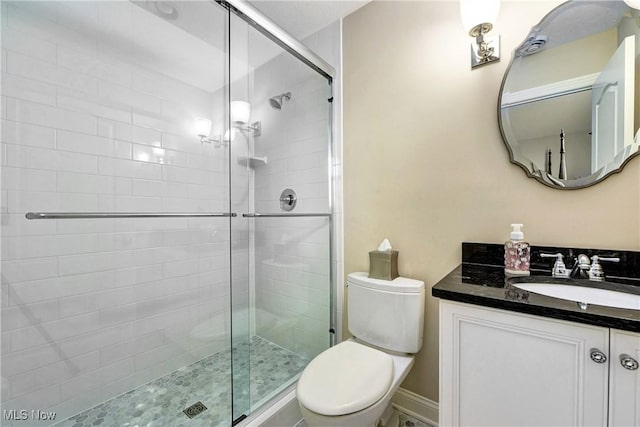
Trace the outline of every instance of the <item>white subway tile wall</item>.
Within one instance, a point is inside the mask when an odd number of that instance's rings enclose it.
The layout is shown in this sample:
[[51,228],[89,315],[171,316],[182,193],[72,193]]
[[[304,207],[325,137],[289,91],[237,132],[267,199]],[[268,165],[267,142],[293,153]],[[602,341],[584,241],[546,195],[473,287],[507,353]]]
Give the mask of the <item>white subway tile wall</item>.
[[[94,211],[199,212],[228,210],[228,151],[201,143],[189,128],[195,116],[223,118],[222,80],[193,85],[193,79],[164,73],[154,65],[173,58],[149,58],[144,45],[117,39],[117,32],[109,33],[109,25],[122,26],[111,18],[134,22],[133,16],[148,16],[137,23],[140,32],[151,31],[151,25],[169,25],[130,2],[2,2],[2,196],[1,361],[3,409],[55,410],[59,420],[229,346],[229,218],[25,220],[26,211]],[[198,326],[217,323],[217,335],[193,334]],[[182,38],[199,48],[203,41],[190,35]],[[211,7],[210,21],[222,20]]]

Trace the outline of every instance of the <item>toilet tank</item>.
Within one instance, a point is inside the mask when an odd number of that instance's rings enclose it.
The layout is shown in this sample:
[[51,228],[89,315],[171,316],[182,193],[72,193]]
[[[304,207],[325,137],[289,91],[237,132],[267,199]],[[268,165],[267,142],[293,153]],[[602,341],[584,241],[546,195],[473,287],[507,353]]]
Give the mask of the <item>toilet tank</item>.
[[424,282],[412,279],[400,277],[390,281],[369,278],[367,273],[350,273],[347,278],[348,316],[349,332],[360,340],[382,348],[398,352],[409,353],[417,353],[422,346],[425,304],[425,289]]

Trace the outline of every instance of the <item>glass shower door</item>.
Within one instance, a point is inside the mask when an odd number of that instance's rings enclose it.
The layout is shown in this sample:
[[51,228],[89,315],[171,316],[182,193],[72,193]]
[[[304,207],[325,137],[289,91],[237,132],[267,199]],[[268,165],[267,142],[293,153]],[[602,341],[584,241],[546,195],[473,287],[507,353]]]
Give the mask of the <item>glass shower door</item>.
[[251,412],[295,382],[310,359],[330,346],[331,278],[331,194],[330,81],[245,21],[232,15],[230,21],[230,138],[231,206],[238,216],[232,219],[232,291],[233,411],[235,421]]
[[[183,411],[199,402],[207,408],[191,424],[228,426],[231,422],[230,363],[230,278],[229,155],[221,141],[228,122],[228,10],[210,1],[155,2],[151,1],[2,1],[2,148],[2,361],[2,425],[8,425],[133,425],[183,425],[191,419]],[[55,420],[20,419],[21,411],[55,413]]]

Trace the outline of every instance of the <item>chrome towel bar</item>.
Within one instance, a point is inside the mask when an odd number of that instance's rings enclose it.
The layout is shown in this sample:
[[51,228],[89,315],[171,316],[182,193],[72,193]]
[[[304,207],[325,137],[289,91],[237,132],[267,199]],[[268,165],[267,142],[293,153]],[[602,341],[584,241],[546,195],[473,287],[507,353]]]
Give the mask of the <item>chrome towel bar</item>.
[[[210,213],[180,213],[176,212],[172,213],[134,212],[117,212],[111,213],[89,212],[27,212],[24,217],[29,220],[46,219],[91,219],[114,218],[174,218],[217,217],[237,217],[237,213],[214,212]],[[241,217],[250,218],[264,218],[287,217],[330,217],[331,213],[298,213],[294,214],[286,213],[244,213]]]
[[182,217],[186,218],[197,217],[236,217],[237,213],[225,213],[221,212],[205,213],[180,213],[176,212],[172,213],[133,212],[118,212],[110,213],[88,212],[27,212],[25,216],[27,220],[44,219],[85,219],[108,218],[165,218]]
[[332,215],[329,213],[298,213],[294,214],[286,213],[246,213],[241,215],[246,218],[258,218],[263,217],[267,218],[280,217],[329,217]]

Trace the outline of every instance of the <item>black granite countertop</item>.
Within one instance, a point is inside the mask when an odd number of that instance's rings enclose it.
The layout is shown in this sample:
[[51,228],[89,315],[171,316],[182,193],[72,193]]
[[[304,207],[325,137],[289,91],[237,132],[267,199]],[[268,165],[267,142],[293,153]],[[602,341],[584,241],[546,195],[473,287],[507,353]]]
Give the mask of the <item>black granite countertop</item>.
[[[463,254],[463,263],[457,267],[432,288],[432,295],[439,298],[512,311],[575,322],[636,332],[640,332],[640,310],[614,308],[590,303],[586,309],[582,309],[577,302],[547,296],[523,290],[514,286],[513,283],[525,279],[517,278],[511,279],[505,278],[503,266],[481,264],[466,262]],[[552,279],[546,271],[532,272],[533,281],[552,282],[564,281],[568,285],[593,287],[631,293],[640,295],[640,287],[635,283],[636,277],[626,281],[632,283],[596,282],[586,280]]]

